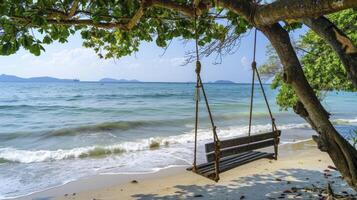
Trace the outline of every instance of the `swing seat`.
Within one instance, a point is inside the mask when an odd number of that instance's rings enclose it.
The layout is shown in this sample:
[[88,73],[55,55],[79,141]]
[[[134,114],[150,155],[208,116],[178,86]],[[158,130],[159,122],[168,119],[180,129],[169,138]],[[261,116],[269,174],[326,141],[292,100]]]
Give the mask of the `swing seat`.
[[[220,146],[219,173],[221,173],[242,165],[260,159],[264,158],[273,159],[277,159],[279,139],[281,132],[280,130],[271,132],[258,134],[250,136],[236,138],[220,141]],[[207,143],[205,147],[207,163],[202,164],[198,165],[195,172],[201,175],[211,179],[215,177],[215,143]],[[254,151],[256,150],[268,147],[274,146],[274,153],[270,153],[258,151]],[[192,170],[193,168],[192,166],[186,170]]]

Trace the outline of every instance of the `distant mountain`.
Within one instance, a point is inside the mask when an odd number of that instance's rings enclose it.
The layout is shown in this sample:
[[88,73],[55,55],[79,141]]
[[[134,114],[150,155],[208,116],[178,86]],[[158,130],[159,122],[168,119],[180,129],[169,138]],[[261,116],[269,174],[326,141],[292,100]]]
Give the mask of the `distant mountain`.
[[134,80],[121,79],[117,80],[119,79],[106,78],[102,78],[104,79],[99,80],[99,82],[114,83],[114,82],[119,83],[139,83],[140,81],[134,79]]
[[212,83],[219,84],[235,84],[235,82],[227,80],[218,80]]
[[23,78],[11,75],[2,74],[1,76],[0,74],[0,82],[79,82],[79,80],[77,79],[61,79],[50,77],[41,77]]

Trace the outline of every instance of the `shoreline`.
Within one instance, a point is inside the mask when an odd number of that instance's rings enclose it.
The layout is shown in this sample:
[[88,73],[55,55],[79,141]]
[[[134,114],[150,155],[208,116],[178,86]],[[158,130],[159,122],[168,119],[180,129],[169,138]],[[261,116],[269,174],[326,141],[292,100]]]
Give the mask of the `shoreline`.
[[[37,191],[22,195],[11,197],[3,198],[6,200],[27,199],[27,197],[35,196],[38,194],[47,194],[48,192],[52,194],[52,191],[59,194],[59,190],[62,191],[67,189],[65,188],[71,188],[72,184],[76,185],[78,184],[82,186],[79,188],[84,188],[84,186],[80,184],[86,184],[89,180],[96,179],[105,179],[105,181],[102,181],[103,184],[102,186],[108,186],[112,185],[103,183],[106,182],[118,184],[122,184],[130,181],[132,177],[141,176],[140,178],[150,179],[155,177],[156,174],[169,175],[174,175],[182,171],[186,171],[186,168],[190,167],[190,165],[170,165],[162,168],[153,168],[152,171],[138,172],[116,172],[100,173],[95,175],[91,175],[72,180],[67,181],[64,183],[42,190]],[[311,137],[310,139],[304,139],[288,142],[281,142],[280,147],[287,145],[292,145],[312,141]],[[119,181],[113,181],[110,177],[108,181],[106,176],[118,176],[118,179],[124,179]],[[92,188],[90,184],[88,187]]]
[[[14,199],[107,199],[114,199],[119,195],[124,199],[148,199],[155,198],[155,195],[162,197],[177,195],[180,186],[202,187],[200,191],[206,188],[212,190],[225,186],[226,187],[233,183],[238,183],[235,179],[243,179],[260,175],[260,176],[266,176],[266,174],[282,173],[279,171],[300,171],[306,173],[310,173],[319,182],[325,178],[318,175],[323,175],[328,166],[334,166],[327,154],[319,151],[313,141],[310,139],[307,141],[302,141],[294,143],[288,143],[280,146],[280,153],[278,161],[263,159],[241,166],[227,172],[222,173],[220,183],[215,183],[205,178],[185,170],[187,166],[173,167],[169,167],[155,172],[142,174],[104,174],[96,175],[70,182],[60,186],[43,191],[20,197]],[[340,183],[336,180],[333,181],[337,183],[345,186],[341,188],[334,185],[334,190],[338,191],[345,188],[347,184]],[[223,194],[211,194],[206,190],[203,195],[212,198]],[[195,198],[188,191],[184,191],[187,198]],[[243,196],[249,197],[249,190],[244,189]],[[339,173],[334,171],[332,177],[338,179]],[[225,194],[227,199],[231,199],[229,194]],[[240,185],[238,191],[243,190]],[[293,177],[290,182],[295,180]]]

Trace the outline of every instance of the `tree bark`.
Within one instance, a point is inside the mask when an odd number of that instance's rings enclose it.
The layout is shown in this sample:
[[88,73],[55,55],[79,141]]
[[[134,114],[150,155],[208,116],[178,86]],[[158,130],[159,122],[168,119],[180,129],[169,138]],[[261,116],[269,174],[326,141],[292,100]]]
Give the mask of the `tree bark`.
[[275,48],[284,67],[283,77],[285,82],[290,85],[291,85],[301,102],[300,108],[299,109],[304,117],[320,135],[314,140],[318,140],[321,145],[322,143],[323,150],[327,152],[338,169],[348,184],[357,190],[357,150],[337,132],[329,120],[329,116],[321,104],[307,80],[303,72],[301,65],[293,48],[287,31],[278,24],[274,24],[274,25],[259,27],[261,30],[267,37]]
[[357,49],[352,42],[348,36],[346,35],[328,19],[324,17],[319,17],[315,19],[311,18],[305,18],[301,21],[308,26],[317,34],[322,38],[332,47],[339,57],[345,68],[349,78],[352,82],[355,88],[357,88]]
[[292,19],[297,19],[307,17],[318,17],[327,14],[350,8],[356,8],[357,0],[279,0],[268,4],[260,6],[256,9],[254,19],[255,24],[260,25],[267,25],[277,23],[278,21]]

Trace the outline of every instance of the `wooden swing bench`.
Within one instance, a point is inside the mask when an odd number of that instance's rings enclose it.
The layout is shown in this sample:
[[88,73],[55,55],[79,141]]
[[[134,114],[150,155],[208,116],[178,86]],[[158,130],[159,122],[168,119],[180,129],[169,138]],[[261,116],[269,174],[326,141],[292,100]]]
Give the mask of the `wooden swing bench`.
[[[274,159],[276,160],[278,155],[278,147],[281,131],[277,129],[273,115],[270,108],[260,76],[256,66],[257,66],[255,59],[256,52],[257,30],[255,28],[254,41],[254,53],[252,65],[252,83],[250,99],[249,125],[248,136],[224,140],[220,141],[217,134],[215,125],[206,94],[200,74],[201,70],[201,64],[199,58],[198,38],[199,39],[197,28],[197,16],[196,14],[194,23],[195,31],[196,63],[196,68],[195,70],[197,79],[196,83],[195,100],[195,132],[194,157],[193,166],[187,169],[215,181],[219,181],[219,174],[223,172],[244,164],[263,158]],[[199,110],[198,110],[200,98],[200,91],[201,89],[204,98],[210,122],[212,127],[213,137],[213,142],[205,144],[207,163],[196,165],[197,158],[198,122],[199,115],[198,117]],[[272,124],[271,132],[268,132],[251,135],[254,93],[255,81],[255,75],[257,77],[269,114]],[[274,148],[274,153],[263,152],[256,150],[273,146]]]
[[[221,173],[242,165],[256,160],[264,158],[273,159],[277,159],[279,139],[281,132],[280,130],[271,132],[258,134],[244,137],[236,138],[220,141],[220,150],[219,169],[219,173]],[[216,158],[215,155],[215,142],[205,144],[205,149],[206,153],[207,163],[197,165],[195,171],[196,173],[211,179],[214,179],[216,176],[215,163]],[[274,153],[270,153],[258,151],[254,151],[256,150],[268,147],[274,146]],[[193,167],[191,167],[186,170],[193,170]]]

